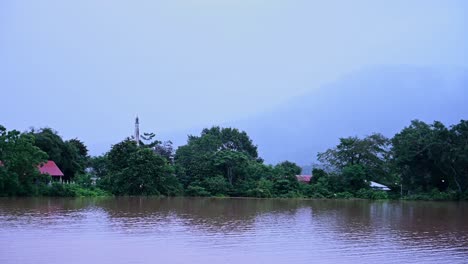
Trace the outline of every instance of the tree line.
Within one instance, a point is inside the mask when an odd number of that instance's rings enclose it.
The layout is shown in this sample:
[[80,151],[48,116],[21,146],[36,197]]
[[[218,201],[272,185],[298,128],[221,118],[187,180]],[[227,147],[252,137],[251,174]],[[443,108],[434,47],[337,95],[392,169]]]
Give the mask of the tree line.
[[[246,133],[234,128],[215,127],[203,129],[200,135],[189,135],[186,144],[174,150],[171,141],[158,141],[153,133],[144,133],[138,147],[133,138],[129,137],[111,147],[108,152],[100,156],[90,157],[84,143],[78,139],[63,140],[56,131],[46,128],[21,133],[15,130],[8,131],[0,125],[0,196],[29,195],[77,196],[92,195],[230,196],[234,197],[285,198],[303,197],[312,198],[354,198],[378,199],[397,198],[447,200],[468,199],[468,121],[463,120],[449,128],[437,121],[431,124],[416,120],[389,139],[378,133],[363,137],[340,138],[337,146],[318,153],[317,158],[320,164],[313,169],[313,176],[309,184],[299,183],[296,177],[302,169],[294,162],[286,161],[273,165],[266,164],[259,155],[257,147]],[[63,179],[70,184],[61,184],[51,181],[50,176],[38,174],[37,165],[49,159],[54,160],[65,175]],[[389,186],[392,191],[386,192],[373,190],[370,185],[371,180]]]

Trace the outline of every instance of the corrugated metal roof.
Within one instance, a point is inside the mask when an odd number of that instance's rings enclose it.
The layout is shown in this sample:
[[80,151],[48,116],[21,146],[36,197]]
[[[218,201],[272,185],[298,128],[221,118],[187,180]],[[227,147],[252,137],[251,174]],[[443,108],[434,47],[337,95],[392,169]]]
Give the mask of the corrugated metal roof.
[[38,166],[38,168],[41,174],[48,174],[54,177],[59,177],[64,176],[64,175],[60,169],[58,167],[54,161],[50,160],[45,163]]
[[372,181],[370,181],[370,187],[373,188],[387,191],[391,189],[386,186],[382,184],[377,183]]
[[312,175],[296,175],[296,177],[299,182],[303,182],[307,183],[310,182],[310,181],[312,177]]

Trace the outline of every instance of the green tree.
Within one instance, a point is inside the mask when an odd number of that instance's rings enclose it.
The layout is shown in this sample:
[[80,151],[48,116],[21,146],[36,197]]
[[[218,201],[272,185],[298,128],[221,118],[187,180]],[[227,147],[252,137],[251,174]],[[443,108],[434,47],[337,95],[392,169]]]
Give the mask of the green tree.
[[228,181],[232,185],[236,179],[237,180],[238,176],[237,172],[246,165],[248,160],[248,156],[243,153],[230,150],[221,150],[214,155],[214,165],[220,168],[224,171]]
[[248,196],[262,198],[269,198],[273,197],[274,190],[274,186],[272,181],[265,178],[263,178],[256,182],[255,187],[248,190],[247,193]]
[[15,130],[7,131],[5,127],[0,126],[0,159],[1,163],[0,168],[0,195],[33,195],[35,191],[34,188],[34,183],[42,183],[46,180],[47,176],[40,174],[37,168],[39,164],[47,160],[47,154],[34,145],[34,137],[30,135]]
[[445,127],[442,123],[437,121],[432,124],[427,124],[421,121],[413,120],[411,125],[405,128],[392,139],[393,147],[392,149],[393,153],[396,173],[401,176],[402,182],[406,189],[413,192],[423,191],[424,192],[429,192],[436,188],[440,190],[444,190],[450,187],[461,193],[467,190],[468,178],[467,164],[468,164],[467,152],[468,146],[467,140],[468,136],[467,121],[462,120],[459,124],[455,125],[450,128]]
[[[164,158],[159,155],[157,155],[149,149],[141,148],[134,152],[128,154],[127,162],[128,166],[121,168],[116,171],[111,171],[112,175],[110,177],[111,189],[114,194],[119,195],[174,195],[174,190],[179,189],[178,182],[174,180],[173,171],[171,167]],[[112,156],[112,152],[108,156]],[[177,185],[175,186],[168,186],[170,185]]]
[[160,195],[173,196],[181,193],[182,187],[174,174],[174,169],[164,157],[154,152],[151,148],[145,147],[137,147],[133,139],[128,138],[123,141],[114,145],[106,155],[97,160],[94,160],[96,166],[101,173],[106,173],[99,185],[117,195]]
[[38,130],[32,130],[28,133],[35,137],[35,145],[48,154],[49,159],[54,161],[64,174],[64,179],[69,180],[73,178],[75,174],[80,173],[82,174],[87,165],[88,160],[87,149],[83,142],[77,139],[72,139],[65,142],[59,134],[50,128],[43,128]]
[[104,178],[109,172],[109,161],[107,155],[101,155],[103,156],[99,156],[91,157],[89,161],[89,165],[92,169],[91,174],[92,174],[99,179]]
[[310,181],[310,184],[315,184],[322,178],[328,178],[328,174],[322,169],[313,168],[312,173],[313,176]]
[[261,162],[258,156],[257,148],[247,134],[236,129],[229,128],[211,127],[213,128],[203,130],[200,136],[189,136],[187,144],[178,148],[175,155],[175,164],[181,174],[177,176],[183,181],[185,186],[189,185],[193,182],[202,182],[205,178],[219,175],[223,175],[230,184],[234,185],[237,180],[242,180],[246,175],[246,167],[250,161],[256,161]]
[[278,176],[287,176],[294,177],[297,175],[301,174],[302,168],[296,164],[292,162],[288,161],[285,161],[278,164],[274,167],[274,173]]
[[231,186],[222,175],[217,175],[219,176],[212,177],[208,177],[204,179],[203,185],[207,191],[214,195],[218,196],[221,195],[227,195],[231,187]]
[[357,191],[357,190],[369,188],[369,183],[366,179],[366,173],[364,167],[361,165],[351,165],[344,168],[343,168],[342,172],[342,176],[346,186],[347,186],[347,190],[345,191]]
[[365,171],[368,179],[386,183],[389,182],[390,176],[389,161],[391,157],[390,154],[390,140],[380,134],[373,134],[362,139],[356,137],[340,138],[340,143],[334,148],[318,154],[318,160],[323,163],[330,166],[336,170],[340,171],[349,166],[360,165]]

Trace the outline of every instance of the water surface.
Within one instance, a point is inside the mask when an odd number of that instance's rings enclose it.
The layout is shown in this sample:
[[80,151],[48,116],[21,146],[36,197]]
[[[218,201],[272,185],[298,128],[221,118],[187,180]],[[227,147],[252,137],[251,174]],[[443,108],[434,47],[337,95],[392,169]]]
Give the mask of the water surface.
[[289,200],[186,198],[125,198],[87,198],[0,198],[0,263],[48,263],[215,263],[398,263],[468,263],[468,203],[446,202],[387,202],[328,200]]

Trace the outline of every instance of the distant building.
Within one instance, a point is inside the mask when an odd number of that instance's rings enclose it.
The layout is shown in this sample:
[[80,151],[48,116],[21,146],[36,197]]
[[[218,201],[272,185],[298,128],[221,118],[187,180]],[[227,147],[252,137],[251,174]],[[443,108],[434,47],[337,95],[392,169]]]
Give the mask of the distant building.
[[296,175],[297,180],[302,183],[306,183],[306,184],[310,183],[310,181],[312,177],[312,175]]
[[50,160],[48,160],[48,161],[39,165],[38,168],[41,174],[47,174],[53,177],[53,178],[61,180],[64,175],[54,161]]
[[382,184],[377,183],[372,181],[370,181],[370,187],[375,190],[390,191],[390,190],[391,189],[386,186]]
[[139,146],[140,142],[139,125],[139,120],[138,115],[135,120],[135,130],[134,135],[135,141],[137,146]]
[[[46,162],[41,164],[37,167],[40,173],[43,174],[47,174],[51,176],[56,179],[61,180],[64,175],[54,161],[50,160],[49,160]],[[0,162],[0,166],[3,166],[3,162],[1,160]]]

